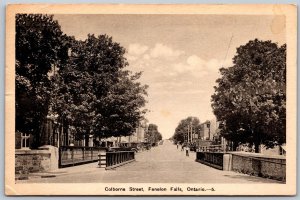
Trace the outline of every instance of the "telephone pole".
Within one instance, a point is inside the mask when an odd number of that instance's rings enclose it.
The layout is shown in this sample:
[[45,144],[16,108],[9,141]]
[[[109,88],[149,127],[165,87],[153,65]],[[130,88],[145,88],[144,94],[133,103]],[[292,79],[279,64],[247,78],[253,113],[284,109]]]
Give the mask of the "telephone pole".
[[187,143],[189,143],[189,128],[190,128],[188,124],[188,126],[187,139]]
[[193,125],[191,123],[191,144],[193,141],[193,136],[194,138],[193,133],[194,135],[193,130]]

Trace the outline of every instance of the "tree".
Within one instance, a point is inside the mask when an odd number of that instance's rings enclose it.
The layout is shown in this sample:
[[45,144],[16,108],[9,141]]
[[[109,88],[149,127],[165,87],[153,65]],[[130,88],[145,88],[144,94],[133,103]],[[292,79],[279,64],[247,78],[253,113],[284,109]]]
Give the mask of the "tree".
[[113,136],[117,137],[131,135],[134,131],[146,111],[142,109],[146,102],[145,98],[147,86],[142,85],[137,81],[140,77],[141,73],[134,74],[124,69],[128,64],[124,56],[126,50],[118,44],[112,41],[112,38],[106,35],[101,35],[97,37],[88,34],[88,38],[84,41],[72,41],[72,45],[69,52],[70,56],[68,64],[63,69],[59,70],[59,75],[57,78],[57,83],[54,107],[55,112],[60,114],[61,121],[65,122],[64,124],[75,126],[77,140],[85,138],[92,134],[96,137],[105,138]]
[[154,124],[149,124],[148,128],[146,132],[146,135],[147,141],[153,144],[161,140],[162,140],[162,136],[160,132],[158,130],[158,126]]
[[173,136],[173,140],[174,139],[176,143],[179,142],[182,144],[183,143],[187,140],[187,134],[189,130],[188,129],[189,125],[192,125],[193,129],[193,133],[198,134],[199,136],[200,132],[200,120],[196,117],[191,117],[191,116],[187,118],[180,121],[178,125],[175,130],[175,132]]
[[271,41],[261,41],[256,39],[237,48],[237,54],[233,59],[233,66],[226,69],[222,67],[220,70],[222,77],[216,81],[217,85],[215,88],[215,92],[212,96],[212,106],[214,113],[219,121],[223,122],[224,125],[221,130],[221,134],[226,138],[236,143],[246,143],[255,145],[255,152],[259,151],[259,145],[263,144],[268,147],[285,143],[286,115],[286,45],[279,46]]
[[43,132],[43,126],[48,115],[56,116],[60,132],[68,133],[68,129],[71,125],[76,131],[75,139],[81,139],[86,138],[90,135],[101,137],[128,135],[132,134],[146,111],[142,109],[146,102],[145,98],[147,86],[141,85],[138,81],[142,73],[133,74],[124,68],[129,65],[124,55],[126,50],[107,35],[89,35],[85,41],[78,41],[73,37],[66,36],[62,31],[57,21],[53,20],[53,16],[43,15],[31,15],[21,14],[16,16],[16,131],[34,134],[35,147],[42,145],[40,137]]
[[57,21],[53,20],[53,16],[49,15],[25,14],[17,14],[16,17],[16,71],[16,76],[15,80],[16,86],[16,131],[34,134],[35,139],[34,143],[34,147],[40,146],[40,135],[42,132],[44,122],[48,113],[51,91],[51,81],[48,74],[54,66],[62,66],[67,57],[67,47],[65,43],[66,36],[62,32],[60,27]]
[[128,71],[123,70],[119,72],[119,81],[115,84],[111,86],[109,91],[107,95],[103,96],[100,100],[97,109],[98,112],[101,113],[101,117],[96,119],[96,129],[98,130],[95,134],[106,137],[115,136],[115,137],[122,136],[127,136],[133,134],[140,122],[144,119],[144,115],[147,111],[146,109],[142,109],[145,105],[146,102],[145,97],[147,94],[146,90],[148,86],[146,85],[141,85],[137,80],[141,77],[141,73],[132,74]]
[[[63,133],[68,133],[67,130],[70,126],[74,127],[75,135],[75,139],[80,140],[88,137],[91,133],[93,129],[95,113],[96,96],[93,91],[93,77],[86,71],[78,70],[76,65],[74,65],[72,57],[69,62],[63,69],[59,70],[59,73],[55,79],[54,93],[52,97],[52,109],[54,113],[58,114],[58,120],[61,126],[60,131],[64,130]],[[86,140],[86,146],[88,141]]]

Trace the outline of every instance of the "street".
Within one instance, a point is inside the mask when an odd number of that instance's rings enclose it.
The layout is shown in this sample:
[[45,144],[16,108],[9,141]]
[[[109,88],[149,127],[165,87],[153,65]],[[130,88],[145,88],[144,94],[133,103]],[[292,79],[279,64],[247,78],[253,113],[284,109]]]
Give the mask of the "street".
[[180,150],[180,145],[178,149],[169,140],[165,140],[163,144],[153,148],[150,150],[142,152],[136,154],[136,161],[130,163],[112,170],[102,170],[98,168],[97,163],[87,164],[68,168],[60,169],[61,173],[57,173],[56,177],[49,178],[31,177],[27,180],[17,182],[30,182],[34,183],[38,182],[51,183],[91,183],[95,182],[106,183],[236,183],[243,183],[247,184],[260,183],[282,183],[274,180],[251,176],[230,171],[223,171],[195,162],[195,152],[191,152],[189,157],[185,156],[185,152]]

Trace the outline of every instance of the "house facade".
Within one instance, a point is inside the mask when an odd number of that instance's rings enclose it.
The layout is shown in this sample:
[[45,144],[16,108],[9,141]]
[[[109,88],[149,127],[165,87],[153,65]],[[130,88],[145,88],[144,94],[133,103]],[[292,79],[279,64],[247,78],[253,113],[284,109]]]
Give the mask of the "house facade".
[[200,139],[203,140],[212,140],[213,138],[213,136],[211,130],[211,122],[208,120],[204,122],[205,123],[200,124],[201,129],[200,130]]
[[[50,145],[55,147],[68,146],[86,146],[90,147],[97,146],[117,146],[118,143],[123,142],[144,142],[145,138],[145,131],[146,123],[144,122],[140,123],[133,134],[134,135],[123,137],[112,137],[99,140],[92,135],[80,139],[75,136],[76,131],[74,127],[70,126],[63,128],[60,123],[57,122],[57,115],[53,116],[49,115],[51,116],[47,116],[46,120],[42,128],[40,133],[40,137],[39,146]],[[19,132],[15,132],[15,149],[31,149],[33,145],[34,140],[34,136],[32,134],[28,134]]]

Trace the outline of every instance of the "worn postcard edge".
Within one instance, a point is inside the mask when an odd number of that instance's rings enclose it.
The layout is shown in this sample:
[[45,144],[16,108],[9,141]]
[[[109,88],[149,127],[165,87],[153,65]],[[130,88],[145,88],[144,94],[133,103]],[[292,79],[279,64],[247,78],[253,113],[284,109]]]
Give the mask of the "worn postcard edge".
[[[216,191],[207,191],[198,195],[296,195],[296,132],[297,92],[296,88],[297,68],[296,62],[297,60],[297,9],[295,5],[283,5],[278,4],[274,5],[200,5],[146,5],[102,4],[60,5],[50,4],[22,5],[8,5],[6,11],[6,63],[5,68],[6,72],[5,93],[5,195],[106,195],[110,196],[125,195],[196,195],[193,193],[183,192],[154,192],[146,191],[142,193],[136,192],[106,192],[103,187],[140,187],[142,186],[146,188],[155,186],[160,187],[180,186],[184,187],[188,186],[199,187],[214,187]],[[287,155],[286,184],[209,184],[155,183],[85,183],[67,183],[63,184],[59,183],[51,184],[15,184],[15,172],[14,168],[15,162],[14,150],[15,142],[15,72],[15,13],[71,14],[210,14],[239,15],[286,15],[286,21],[287,61],[287,134]]]

